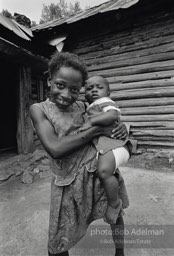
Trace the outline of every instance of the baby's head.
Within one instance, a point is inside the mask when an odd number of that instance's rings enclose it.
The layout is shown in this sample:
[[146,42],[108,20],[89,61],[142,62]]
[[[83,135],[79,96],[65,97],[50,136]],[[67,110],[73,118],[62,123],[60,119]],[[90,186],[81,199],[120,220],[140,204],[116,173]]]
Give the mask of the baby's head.
[[92,76],[86,81],[85,88],[85,95],[86,99],[90,104],[92,103],[96,100],[103,97],[108,97],[110,95],[110,91],[109,84],[108,80],[100,76]]

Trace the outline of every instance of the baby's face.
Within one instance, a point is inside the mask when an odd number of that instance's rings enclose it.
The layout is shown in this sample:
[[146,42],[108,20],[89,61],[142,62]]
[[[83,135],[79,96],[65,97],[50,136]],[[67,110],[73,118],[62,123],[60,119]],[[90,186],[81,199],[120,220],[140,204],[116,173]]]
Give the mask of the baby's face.
[[109,95],[109,89],[105,81],[102,77],[96,76],[89,78],[86,83],[85,88],[85,95],[86,99],[90,104],[94,102],[96,100],[103,97],[108,97]]

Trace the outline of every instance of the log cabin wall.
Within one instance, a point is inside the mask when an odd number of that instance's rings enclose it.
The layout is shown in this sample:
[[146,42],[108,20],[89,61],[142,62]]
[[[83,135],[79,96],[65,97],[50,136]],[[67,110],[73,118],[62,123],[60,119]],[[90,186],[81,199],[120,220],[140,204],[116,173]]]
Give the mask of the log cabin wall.
[[[138,139],[138,151],[142,152],[146,150],[172,148],[174,145],[174,54],[174,10],[167,8],[156,13],[144,12],[144,14],[136,16],[132,13],[131,19],[125,19],[122,25],[118,22],[117,28],[113,25],[109,27],[106,26],[107,22],[102,24],[95,29],[95,22],[93,25],[94,28],[90,31],[89,27],[84,27],[82,31],[78,31],[79,35],[77,38],[77,32],[71,35],[67,41],[65,47],[66,50],[79,54],[85,61],[88,66],[89,75],[101,75],[109,80],[111,91],[111,98],[117,102],[121,109],[122,117],[122,121],[127,122],[131,124],[131,137]],[[112,14],[110,14],[110,21]]]

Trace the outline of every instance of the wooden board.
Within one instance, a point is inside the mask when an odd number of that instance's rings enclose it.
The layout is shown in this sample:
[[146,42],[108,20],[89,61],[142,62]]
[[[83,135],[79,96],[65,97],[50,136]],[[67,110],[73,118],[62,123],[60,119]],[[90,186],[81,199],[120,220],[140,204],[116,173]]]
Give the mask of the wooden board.
[[21,154],[26,154],[33,151],[33,130],[31,125],[31,121],[29,115],[29,111],[31,96],[31,71],[30,67],[23,67],[25,66],[21,67],[20,68],[19,90],[19,99],[18,118],[17,137],[18,153]]

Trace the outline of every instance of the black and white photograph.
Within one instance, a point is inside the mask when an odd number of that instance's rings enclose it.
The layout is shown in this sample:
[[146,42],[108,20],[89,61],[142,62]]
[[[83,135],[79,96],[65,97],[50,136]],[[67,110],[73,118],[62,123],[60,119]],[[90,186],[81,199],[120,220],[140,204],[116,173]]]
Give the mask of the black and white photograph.
[[173,0],[0,0],[0,147],[0,256],[174,256],[174,4]]

